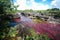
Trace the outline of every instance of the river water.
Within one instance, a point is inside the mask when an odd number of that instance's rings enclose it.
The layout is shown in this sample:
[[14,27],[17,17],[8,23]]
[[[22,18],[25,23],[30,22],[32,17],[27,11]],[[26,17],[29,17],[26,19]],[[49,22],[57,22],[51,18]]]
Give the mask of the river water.
[[41,33],[45,33],[51,38],[55,40],[60,40],[60,24],[56,24],[45,22],[41,23],[37,23],[33,22],[33,20],[25,16],[23,16],[20,14],[21,19],[21,23],[24,25],[28,25],[30,27],[34,28],[36,33],[41,34]]

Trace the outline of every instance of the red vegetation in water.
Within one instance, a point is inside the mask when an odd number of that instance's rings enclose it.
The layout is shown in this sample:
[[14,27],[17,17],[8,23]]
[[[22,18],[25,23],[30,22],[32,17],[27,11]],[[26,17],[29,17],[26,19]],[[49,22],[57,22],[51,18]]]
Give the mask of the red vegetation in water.
[[21,22],[20,16],[19,18],[14,18],[14,21],[19,23],[20,22]]
[[[40,23],[35,23],[28,21],[25,21],[21,22],[21,23],[26,26],[28,25],[30,27],[34,28],[36,33],[41,34],[43,33],[48,35],[51,39],[56,40],[60,40],[60,24],[56,24],[44,22]],[[20,20],[19,18],[17,19],[13,19],[17,22],[21,21]],[[15,20],[19,20],[19,21],[17,21]]]
[[49,37],[55,40],[60,40],[60,24],[56,24],[48,23],[38,23],[34,25],[34,27],[35,31],[41,33],[39,34],[43,33],[47,34]]
[[33,28],[34,28],[36,33],[41,34],[43,33],[48,35],[51,39],[56,40],[60,40],[60,24],[56,24],[44,22],[42,23],[36,23],[27,22],[23,23],[25,24]]

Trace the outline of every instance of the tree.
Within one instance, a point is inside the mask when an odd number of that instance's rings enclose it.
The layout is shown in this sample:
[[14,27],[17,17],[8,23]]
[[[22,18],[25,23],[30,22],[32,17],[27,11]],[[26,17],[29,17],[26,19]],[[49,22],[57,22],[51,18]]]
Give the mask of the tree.
[[28,11],[33,12],[33,10],[31,9]]
[[54,11],[58,11],[60,9],[56,8],[52,8],[51,10]]
[[54,8],[50,9],[47,9],[47,11],[59,11],[60,9],[58,8]]
[[56,14],[60,13],[60,9],[58,8],[54,8],[46,10],[49,12],[51,16],[58,15]]
[[9,27],[9,22],[11,18],[12,20],[12,15],[9,14],[11,10],[10,11],[11,7],[11,0],[0,0],[0,40],[6,40],[3,38],[6,38],[9,31],[10,25]]
[[55,15],[54,16],[55,20],[56,18],[60,18],[60,13],[59,13]]

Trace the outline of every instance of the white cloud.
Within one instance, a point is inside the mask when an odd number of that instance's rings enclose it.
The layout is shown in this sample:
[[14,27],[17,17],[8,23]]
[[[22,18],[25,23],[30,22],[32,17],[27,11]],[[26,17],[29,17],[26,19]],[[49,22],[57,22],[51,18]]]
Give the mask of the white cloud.
[[[49,8],[49,6],[48,5],[38,4],[33,0],[30,0],[30,1],[31,6],[29,6],[25,3],[28,1],[25,0],[17,0],[17,3],[16,1],[15,5],[19,5],[18,10],[23,10],[28,9],[39,10],[45,10]],[[29,2],[28,2],[28,3],[29,3]]]
[[53,8],[56,7],[56,8],[60,8],[60,0],[53,0],[51,4]]
[[43,0],[43,2],[44,2],[48,0]]
[[45,10],[49,8],[49,6],[48,5],[38,4],[33,1],[35,0],[31,0],[32,5],[32,9],[35,10]]
[[15,4],[16,6],[16,4],[19,5],[18,10],[23,10],[27,8],[26,5],[26,0],[17,0]]

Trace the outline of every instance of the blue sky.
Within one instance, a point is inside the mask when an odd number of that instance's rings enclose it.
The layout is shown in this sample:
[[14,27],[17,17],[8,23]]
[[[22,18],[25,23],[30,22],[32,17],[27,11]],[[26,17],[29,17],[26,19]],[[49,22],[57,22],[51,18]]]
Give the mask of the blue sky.
[[23,10],[27,9],[40,10],[45,10],[51,8],[56,8],[54,7],[59,8],[60,8],[60,3],[59,5],[60,1],[60,0],[13,0],[15,1],[14,5],[19,5],[18,10]]

